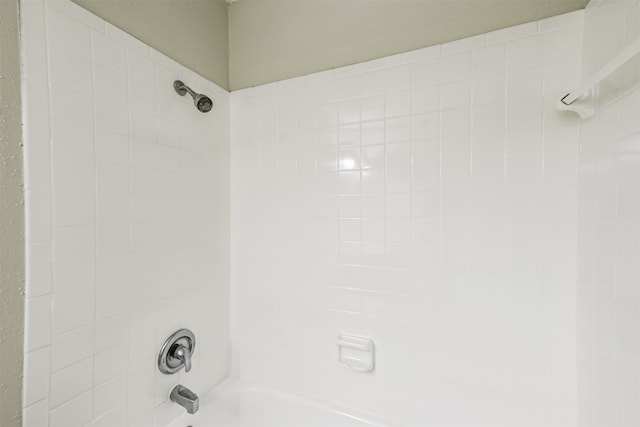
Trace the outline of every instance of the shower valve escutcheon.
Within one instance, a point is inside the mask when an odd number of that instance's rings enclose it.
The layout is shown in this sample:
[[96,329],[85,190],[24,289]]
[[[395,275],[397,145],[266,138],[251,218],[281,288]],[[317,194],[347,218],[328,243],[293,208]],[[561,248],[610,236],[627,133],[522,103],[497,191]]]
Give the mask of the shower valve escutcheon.
[[174,333],[166,340],[161,349],[158,358],[158,366],[160,371],[165,374],[174,374],[184,367],[186,372],[190,371],[192,367],[192,357],[195,347],[195,336],[189,329],[180,329]]

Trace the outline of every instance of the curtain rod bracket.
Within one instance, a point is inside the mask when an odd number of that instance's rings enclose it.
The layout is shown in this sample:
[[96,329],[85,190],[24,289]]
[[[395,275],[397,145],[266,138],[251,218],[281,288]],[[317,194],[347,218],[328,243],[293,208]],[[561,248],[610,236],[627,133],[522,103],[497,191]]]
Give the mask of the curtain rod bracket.
[[558,102],[557,109],[561,111],[568,111],[573,112],[579,115],[582,120],[586,120],[592,118],[596,115],[597,110],[595,104],[596,103],[592,101],[586,102],[588,101],[575,100],[568,103],[564,100],[571,94],[567,94]]
[[618,69],[635,56],[640,53],[640,37],[632,42],[618,54],[588,79],[583,82],[580,86],[563,97],[558,104],[558,110],[577,112],[583,120],[593,117],[596,112],[595,103],[586,104],[582,103],[575,104],[576,99],[577,100],[607,77]]

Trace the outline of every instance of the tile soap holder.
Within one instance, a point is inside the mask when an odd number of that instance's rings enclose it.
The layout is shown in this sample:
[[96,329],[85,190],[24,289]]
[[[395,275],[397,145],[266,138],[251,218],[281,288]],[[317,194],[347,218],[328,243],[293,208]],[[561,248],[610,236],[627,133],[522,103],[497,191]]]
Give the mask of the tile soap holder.
[[365,373],[373,371],[375,367],[375,347],[373,339],[366,336],[345,332],[340,332],[337,337],[338,353],[338,363],[342,366],[353,371]]

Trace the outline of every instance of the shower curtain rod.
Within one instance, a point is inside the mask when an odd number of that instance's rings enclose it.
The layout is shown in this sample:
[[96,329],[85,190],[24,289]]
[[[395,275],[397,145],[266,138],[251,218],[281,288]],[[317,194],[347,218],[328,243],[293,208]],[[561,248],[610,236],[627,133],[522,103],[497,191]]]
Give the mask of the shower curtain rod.
[[572,105],[575,101],[586,93],[590,89],[607,77],[631,59],[640,52],[640,37],[629,45],[621,52],[577,88],[564,96],[559,103],[560,109],[565,110],[573,111],[580,115],[580,117],[584,119],[593,117],[595,114],[595,107],[591,105]]

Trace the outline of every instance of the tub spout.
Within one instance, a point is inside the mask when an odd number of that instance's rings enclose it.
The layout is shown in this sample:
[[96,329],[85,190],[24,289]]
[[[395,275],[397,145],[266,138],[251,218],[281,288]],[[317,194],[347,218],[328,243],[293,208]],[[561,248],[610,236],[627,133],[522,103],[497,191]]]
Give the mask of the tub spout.
[[192,414],[196,413],[199,409],[199,399],[197,395],[193,392],[187,388],[181,385],[176,385],[172,390],[170,394],[170,400],[176,403],[185,408],[188,413]]

